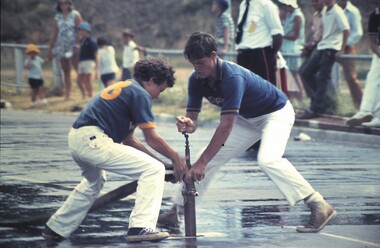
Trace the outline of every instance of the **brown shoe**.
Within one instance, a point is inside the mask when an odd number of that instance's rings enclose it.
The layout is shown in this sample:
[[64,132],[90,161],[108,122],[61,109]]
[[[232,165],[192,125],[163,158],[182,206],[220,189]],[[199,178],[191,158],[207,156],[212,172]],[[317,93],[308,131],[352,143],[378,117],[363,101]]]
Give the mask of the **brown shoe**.
[[179,215],[178,215],[176,207],[174,207],[167,212],[159,215],[158,219],[157,224],[158,227],[162,227],[170,229],[178,229],[180,226]]
[[336,216],[336,212],[329,203],[327,203],[324,199],[323,201],[317,202],[313,202],[309,204],[308,205],[311,210],[311,214],[310,218],[309,223],[304,226],[305,227],[297,227],[296,231],[302,233],[314,233],[318,232],[322,229],[323,229],[326,224]]

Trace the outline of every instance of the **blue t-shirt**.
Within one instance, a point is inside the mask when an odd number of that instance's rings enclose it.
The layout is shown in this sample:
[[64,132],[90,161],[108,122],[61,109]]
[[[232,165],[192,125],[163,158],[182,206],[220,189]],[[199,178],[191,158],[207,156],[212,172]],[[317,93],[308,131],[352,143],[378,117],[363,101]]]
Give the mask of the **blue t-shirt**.
[[137,125],[141,129],[155,128],[154,116],[151,109],[152,107],[152,99],[150,95],[141,85],[134,81],[123,81],[111,85],[95,96],[88,104],[74,123],[72,128],[79,128],[85,126],[98,126],[110,137],[117,143],[122,142],[128,135],[132,133]]
[[98,48],[96,42],[89,36],[86,38],[81,42],[79,54],[79,61],[91,60],[95,60],[95,55],[97,52]]
[[221,115],[230,114],[240,115],[246,118],[251,118],[260,116],[274,112],[284,107],[288,99],[280,90],[267,81],[250,71],[232,62],[223,61],[218,58],[217,71],[217,80],[214,85],[213,89],[208,86],[207,79],[199,79],[195,71],[189,78],[187,112],[200,112],[202,105],[202,98],[205,97],[212,104],[219,106],[221,109]]

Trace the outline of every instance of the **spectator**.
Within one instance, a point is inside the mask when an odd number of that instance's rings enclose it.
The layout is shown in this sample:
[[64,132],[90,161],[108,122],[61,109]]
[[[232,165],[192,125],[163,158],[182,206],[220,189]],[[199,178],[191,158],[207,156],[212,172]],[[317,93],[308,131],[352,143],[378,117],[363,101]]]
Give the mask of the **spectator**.
[[318,43],[317,48],[312,54],[311,57],[303,67],[300,73],[302,79],[308,86],[312,93],[310,107],[302,114],[296,117],[302,119],[306,119],[318,117],[321,113],[335,113],[336,109],[336,100],[331,96],[332,102],[326,104],[327,99],[329,99],[327,90],[331,81],[331,70],[336,58],[343,54],[349,33],[349,25],[342,9],[336,4],[335,0],[323,0],[326,6],[326,11],[322,14],[323,30],[322,40]]
[[[282,3],[281,10],[284,11],[284,17],[283,21],[284,31],[283,42],[281,48],[281,52],[284,54],[288,54],[301,55],[302,49],[304,45],[305,39],[305,19],[303,14],[297,3],[297,0],[279,0],[280,3]],[[302,60],[300,56],[298,57],[285,57],[286,63],[293,76],[294,80],[299,91],[289,91],[290,95],[290,98],[294,98],[298,100],[303,105],[303,99],[304,91],[303,87],[302,82],[298,73],[299,67],[301,66]]]
[[75,10],[73,4],[71,0],[58,0],[56,8],[57,13],[56,13],[53,24],[53,30],[50,39],[48,53],[48,59],[51,60],[53,55],[59,59],[63,73],[65,85],[65,100],[71,100],[71,86],[72,88],[70,58],[74,68],[76,71],[78,63],[79,41],[76,34],[76,29],[82,21],[82,18],[79,12]]
[[28,57],[25,61],[24,68],[28,70],[28,82],[31,88],[31,92],[32,108],[36,107],[36,101],[38,94],[44,104],[49,103],[45,97],[45,93],[44,82],[43,76],[42,65],[45,61],[37,55],[41,53],[37,46],[33,44],[29,44],[26,49],[26,53]]
[[[363,31],[361,21],[361,15],[359,10],[348,0],[338,0],[337,2],[340,7],[344,10],[344,13],[347,18],[350,28],[350,32],[345,49],[345,54],[351,55],[356,54],[356,50],[355,46],[360,39],[363,35]],[[348,85],[354,105],[358,109],[359,109],[362,97],[362,93],[361,84],[357,77],[357,74],[355,70],[355,65],[354,60],[350,59],[336,58],[342,67],[344,75]]]
[[98,38],[97,43],[99,50],[98,49],[99,59],[99,68],[100,72],[101,80],[104,86],[105,87],[106,87],[114,83],[116,79],[116,73],[117,73],[119,69],[116,62],[115,57],[115,50],[114,48],[106,39],[102,38]]
[[223,56],[226,52],[230,52],[233,50],[234,38],[235,37],[234,32],[235,29],[233,20],[231,16],[227,11],[229,4],[227,0],[213,0],[212,7],[212,12],[216,14],[217,18],[215,29],[215,37],[217,42],[218,50],[218,55]]
[[361,125],[367,127],[380,127],[380,1],[378,1],[378,7],[371,14],[369,18],[368,27],[368,32],[370,39],[370,47],[374,54],[373,55],[370,69],[367,75],[362,102],[361,103],[359,112],[347,121],[348,126],[354,126]]
[[243,0],[240,5],[236,41],[236,50],[238,51],[237,60],[237,64],[241,65],[275,85],[276,85],[276,55],[281,46],[283,37],[283,30],[277,6],[270,0]]
[[139,52],[145,52],[146,50],[145,48],[136,44],[133,39],[134,38],[134,34],[131,29],[126,28],[128,29],[124,29],[122,33],[124,46],[123,55],[123,63],[122,76],[121,80],[124,81],[131,78],[132,74],[131,70],[134,65],[139,59],[140,57]]
[[[304,59],[304,63],[300,66],[299,71],[302,71],[304,66],[307,64],[313,51],[314,51],[322,37],[323,29],[322,18],[322,14],[325,10],[325,8],[323,0],[312,0],[312,5],[315,12],[314,12],[312,21],[311,32],[307,42],[303,48],[302,51],[301,55]],[[301,80],[303,84],[306,93],[309,98],[312,94],[311,91],[303,81]]]
[[93,94],[92,75],[93,71],[95,71],[95,79],[98,79],[98,75],[99,61],[97,44],[95,42],[91,37],[91,32],[92,30],[90,24],[87,22],[83,22],[78,26],[79,31],[78,35],[81,42],[79,55],[78,76],[77,82],[82,94],[83,99],[90,98],[92,98]]

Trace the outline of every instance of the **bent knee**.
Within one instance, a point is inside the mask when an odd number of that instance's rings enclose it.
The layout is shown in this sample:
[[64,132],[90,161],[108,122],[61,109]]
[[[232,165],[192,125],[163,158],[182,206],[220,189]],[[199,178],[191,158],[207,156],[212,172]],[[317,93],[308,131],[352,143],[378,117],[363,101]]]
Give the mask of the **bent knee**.
[[259,155],[257,160],[258,162],[258,164],[261,170],[265,171],[266,169],[274,164],[276,164],[276,160],[277,161],[281,160],[281,158],[275,158],[275,159],[270,157],[262,156]]

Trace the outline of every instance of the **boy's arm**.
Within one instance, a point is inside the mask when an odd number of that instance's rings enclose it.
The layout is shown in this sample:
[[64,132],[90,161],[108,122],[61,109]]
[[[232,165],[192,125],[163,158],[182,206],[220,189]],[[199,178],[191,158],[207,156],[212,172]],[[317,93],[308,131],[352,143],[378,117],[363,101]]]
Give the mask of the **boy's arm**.
[[163,163],[164,163],[162,160],[149,151],[137,137],[133,133],[128,136],[128,137],[123,140],[123,144],[129,146],[136,148],[136,149],[141,151],[145,153],[159,161]]
[[348,37],[350,33],[350,31],[351,30],[347,29],[343,31],[343,40],[341,49],[337,52],[335,56],[338,57],[343,54],[344,54],[345,50],[345,48],[347,44]]
[[175,181],[181,181],[184,177],[187,170],[185,159],[179,156],[179,154],[172,148],[169,145],[156,131],[154,128],[149,128],[147,129],[142,129],[145,139],[149,146],[159,153],[168,158],[171,159],[174,170]]

